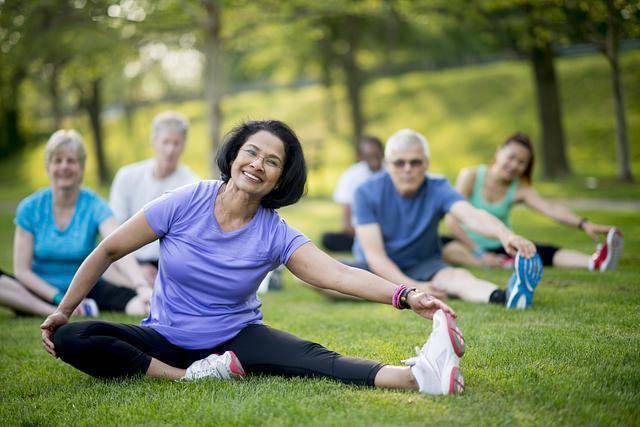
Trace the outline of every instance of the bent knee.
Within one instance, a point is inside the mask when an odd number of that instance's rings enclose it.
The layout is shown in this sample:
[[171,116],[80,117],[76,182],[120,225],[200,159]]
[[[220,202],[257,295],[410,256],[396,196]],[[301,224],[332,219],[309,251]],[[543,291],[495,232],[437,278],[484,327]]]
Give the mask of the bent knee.
[[54,347],[56,352],[63,360],[70,355],[77,353],[82,345],[82,341],[84,336],[84,332],[90,322],[77,322],[75,323],[67,324],[60,327],[55,330],[53,338]]
[[73,346],[73,342],[77,340],[77,335],[74,329],[73,324],[66,324],[56,329],[54,333],[53,340],[55,350],[58,355],[59,356],[64,359],[64,355],[68,353],[68,349]]
[[139,295],[130,300],[126,305],[124,310],[126,315],[145,316],[149,314],[149,299]]

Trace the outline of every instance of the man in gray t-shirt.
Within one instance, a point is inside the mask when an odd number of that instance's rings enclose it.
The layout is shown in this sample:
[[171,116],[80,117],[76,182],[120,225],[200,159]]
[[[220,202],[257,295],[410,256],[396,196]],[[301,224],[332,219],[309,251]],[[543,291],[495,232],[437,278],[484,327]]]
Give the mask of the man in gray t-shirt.
[[474,231],[500,240],[509,254],[519,251],[527,258],[535,254],[535,246],[527,240],[511,232],[501,221],[484,211],[476,209],[454,190],[446,179],[426,175],[430,160],[427,142],[422,135],[406,128],[391,136],[387,142],[385,152],[385,162],[389,173],[365,183],[356,191],[354,207],[356,240],[354,251],[357,266],[369,269],[376,274],[390,281],[417,288],[438,297],[450,295],[466,300],[483,303],[492,302],[504,304],[507,295],[494,284],[477,278],[467,270],[448,266],[442,259],[439,239],[437,231],[439,222],[446,213],[450,214]]
[[[173,190],[184,185],[199,181],[199,177],[187,167],[178,163],[185,147],[188,128],[188,121],[180,114],[173,112],[164,112],[155,117],[152,124],[151,141],[155,156],[150,159],[124,166],[117,172],[111,187],[109,203],[116,219],[122,224],[138,212],[141,208],[167,191]],[[153,285],[157,271],[157,264],[159,256],[159,246],[157,240],[141,248],[134,253],[137,259],[141,264],[147,280]],[[110,278],[117,282],[117,271],[108,273],[115,275]]]

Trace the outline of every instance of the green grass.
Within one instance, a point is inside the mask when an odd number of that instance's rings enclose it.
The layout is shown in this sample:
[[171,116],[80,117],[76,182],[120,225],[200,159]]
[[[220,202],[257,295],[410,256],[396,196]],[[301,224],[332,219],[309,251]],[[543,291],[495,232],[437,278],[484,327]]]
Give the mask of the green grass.
[[[445,174],[453,180],[462,167],[490,161],[497,145],[516,130],[528,132],[536,142],[540,139],[530,66],[526,62],[507,61],[432,72],[419,72],[373,80],[365,86],[363,97],[364,110],[368,119],[367,131],[384,139],[400,128],[411,127],[425,134],[430,142],[432,154],[432,171]],[[617,198],[640,197],[638,185],[622,185],[614,179],[616,174],[614,119],[608,68],[602,54],[572,58],[561,58],[557,62],[569,158],[575,174],[573,178],[559,182],[540,183],[539,187],[546,195]],[[337,103],[334,108],[337,124],[336,128],[329,129],[324,119],[323,92],[318,85],[303,88],[245,92],[228,96],[223,101],[224,131],[242,119],[272,117],[287,121],[301,137],[311,170],[309,182],[310,195],[330,195],[340,174],[355,158],[349,142],[349,114],[343,93],[336,89]],[[179,110],[190,118],[192,126],[183,161],[204,177],[209,175],[210,150],[206,139],[207,131],[203,101],[192,101],[179,104],[165,104],[142,108],[134,116],[131,130],[127,129],[122,117],[105,122],[106,154],[113,171],[122,165],[150,156],[149,129],[152,117],[166,108]],[[5,188],[0,193],[0,200],[14,201],[48,183],[43,166],[43,144],[39,144],[14,157],[0,161],[0,180]],[[631,51],[621,56],[632,164],[636,174],[640,174],[640,72],[640,51]],[[79,128],[88,141],[90,154],[86,174],[86,185],[96,187],[96,171],[86,118],[80,116],[66,119],[65,126]],[[585,177],[599,177],[600,187],[594,190],[585,189]],[[46,134],[46,121],[37,126]],[[35,128],[30,118],[24,127]]]
[[[640,226],[635,212],[592,212],[579,213],[602,223],[613,223],[621,226],[626,236],[624,257],[617,272],[596,274],[585,271],[548,269],[536,294],[534,310],[511,312],[499,307],[451,301],[458,314],[467,342],[467,353],[462,361],[468,391],[461,397],[429,397],[406,391],[385,391],[347,386],[329,380],[285,379],[274,377],[253,377],[234,383],[211,381],[184,383],[138,379],[122,381],[101,381],[90,377],[47,355],[41,347],[38,326],[41,319],[17,318],[5,310],[0,310],[0,425],[139,424],[242,425],[418,425],[445,423],[483,425],[635,425],[640,418],[640,276]],[[265,320],[269,324],[317,342],[342,353],[395,364],[412,354],[414,346],[423,344],[431,325],[409,312],[400,312],[388,306],[370,303],[331,303],[312,291],[297,284],[287,274],[284,291],[268,293],[263,299]],[[524,209],[514,211],[514,227],[524,235],[590,252],[593,244],[579,231],[559,227]],[[322,230],[338,227],[339,209],[325,200],[311,199],[282,210],[289,223],[316,239]],[[1,267],[10,261],[11,215],[0,215]],[[504,284],[510,273],[500,270],[474,270],[481,277]],[[138,322],[136,318],[112,314],[103,317],[113,321]]]
[[[597,275],[586,271],[547,269],[535,301],[535,309],[523,313],[453,300],[469,349],[462,362],[468,390],[462,397],[427,397],[411,392],[374,390],[341,385],[335,381],[257,377],[234,383],[207,381],[191,384],[135,379],[123,381],[97,381],[46,355],[41,346],[38,327],[41,319],[19,318],[0,308],[0,425],[124,424],[295,425],[418,425],[444,423],[484,425],[532,424],[549,425],[635,425],[640,421],[640,254],[638,212],[579,212],[593,221],[621,226],[626,236],[624,257],[617,272]],[[433,170],[454,178],[459,168],[489,160],[497,144],[516,128],[538,137],[530,71],[526,63],[504,62],[437,72],[415,73],[372,81],[365,87],[365,109],[370,120],[369,131],[384,138],[401,127],[415,127],[430,139],[433,156]],[[264,296],[264,317],[269,324],[323,344],[342,353],[396,364],[424,342],[431,325],[410,313],[368,303],[331,303],[286,275],[285,290]],[[576,176],[566,181],[537,183],[545,195],[567,197],[639,198],[638,185],[621,185],[615,181],[614,126],[607,67],[600,55],[558,60],[569,152]],[[225,129],[243,118],[277,117],[286,121],[301,135],[311,169],[309,184],[311,196],[326,196],[331,192],[341,171],[354,159],[348,141],[348,111],[341,93],[336,110],[338,128],[329,130],[322,119],[322,91],[314,86],[305,88],[243,93],[227,97],[224,103]],[[129,132],[120,119],[106,123],[107,154],[113,168],[149,156],[148,129],[152,116],[165,108],[179,109],[191,119],[192,127],[184,161],[204,177],[208,174],[208,151],[202,103],[194,101],[176,105],[158,105],[139,110]],[[0,163],[0,268],[11,270],[14,206],[17,201],[45,183],[41,144]],[[559,226],[522,208],[515,210],[512,223],[521,234],[587,252],[594,246],[583,233]],[[322,198],[309,198],[281,212],[289,222],[317,241],[322,231],[339,228],[339,208]],[[637,174],[640,170],[640,52],[629,52],[622,58],[633,166]],[[503,284],[510,273],[499,270],[473,270],[478,276]],[[78,127],[92,144],[83,118],[68,119],[66,125]],[[598,177],[602,185],[592,192],[583,188],[586,176]],[[86,184],[95,188],[95,167],[89,155]],[[109,313],[104,319],[136,323],[139,319]]]

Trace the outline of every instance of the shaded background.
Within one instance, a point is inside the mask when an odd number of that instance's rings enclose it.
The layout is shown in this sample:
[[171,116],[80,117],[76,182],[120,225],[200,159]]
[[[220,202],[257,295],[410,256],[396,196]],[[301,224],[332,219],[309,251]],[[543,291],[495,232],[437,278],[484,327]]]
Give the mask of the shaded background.
[[117,167],[150,156],[149,131],[152,115],[169,108],[185,113],[192,125],[184,161],[203,177],[217,177],[213,158],[225,132],[240,119],[277,118],[288,122],[300,135],[311,170],[309,183],[310,195],[329,196],[342,170],[355,159],[355,139],[361,133],[372,133],[384,139],[401,127],[411,127],[425,134],[432,145],[432,170],[454,178],[461,167],[490,161],[496,146],[517,129],[533,136],[539,161],[535,173],[547,194],[623,197],[639,195],[631,182],[640,162],[640,2],[611,0],[415,1],[386,0],[356,1],[128,0],[69,0],[11,1],[0,1],[0,200],[16,201],[47,182],[41,154],[47,138],[57,127],[79,128],[91,149],[85,183],[105,193]]

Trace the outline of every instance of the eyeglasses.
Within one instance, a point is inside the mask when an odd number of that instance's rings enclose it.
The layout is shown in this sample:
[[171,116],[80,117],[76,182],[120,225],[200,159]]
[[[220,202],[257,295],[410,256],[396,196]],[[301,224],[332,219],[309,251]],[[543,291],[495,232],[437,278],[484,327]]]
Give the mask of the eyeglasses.
[[423,166],[424,162],[424,159],[413,159],[409,160],[399,159],[392,162],[391,163],[394,167],[400,169],[404,168],[407,164],[409,164],[411,168],[417,168]]
[[264,165],[270,168],[274,168],[281,169],[282,167],[279,160],[277,158],[261,156],[253,148],[249,148],[239,150],[248,158],[252,160],[250,161],[253,162],[258,158],[262,159]]

